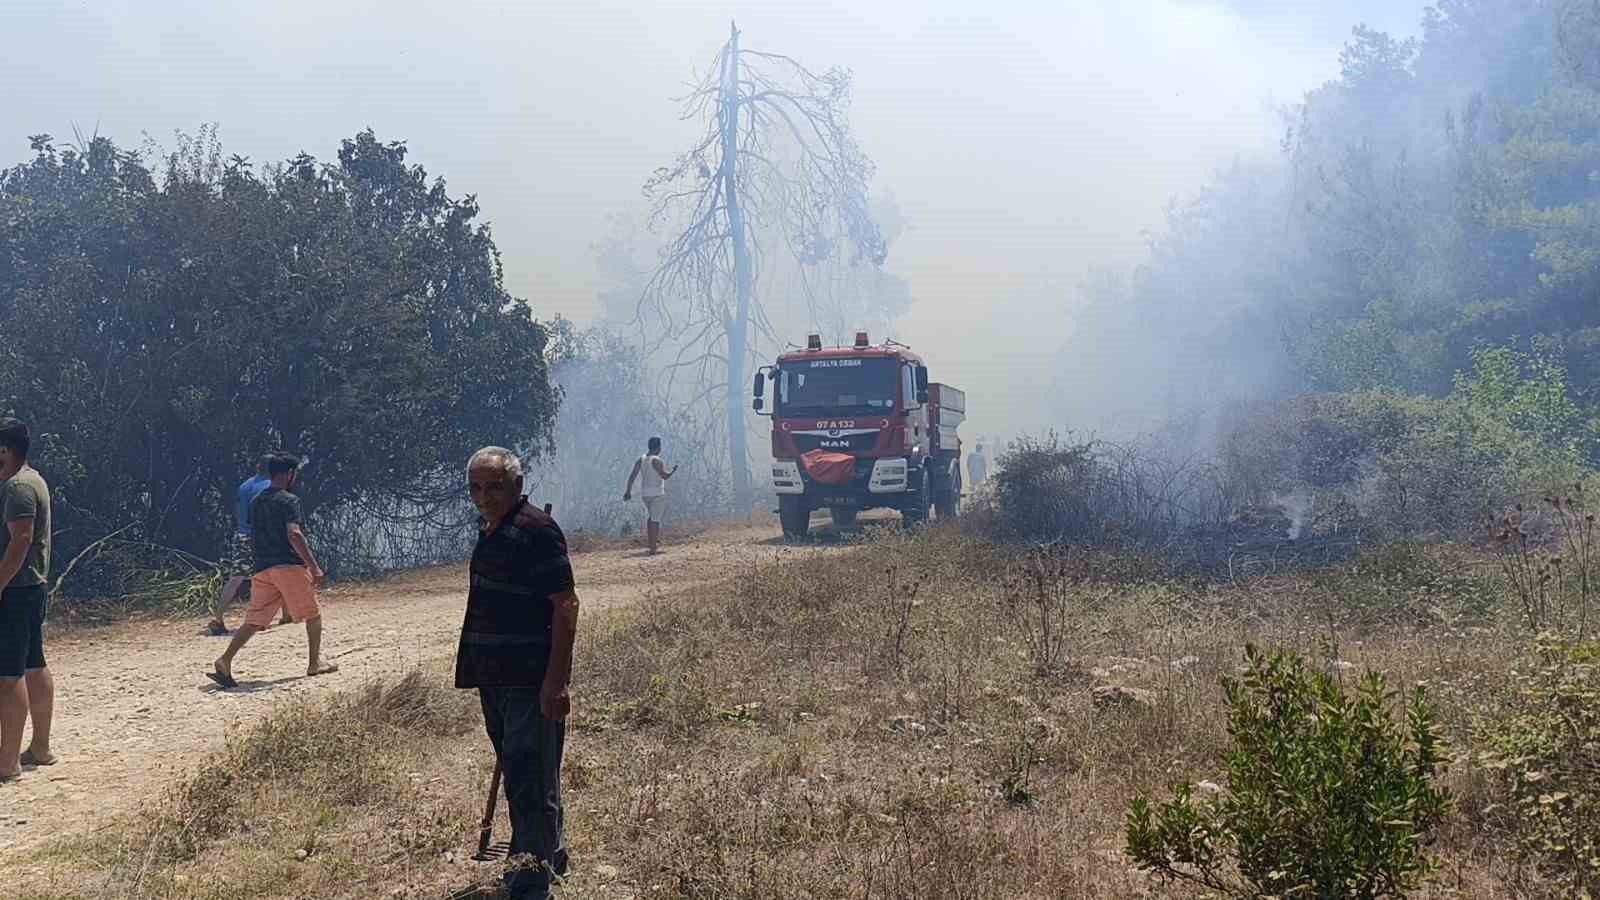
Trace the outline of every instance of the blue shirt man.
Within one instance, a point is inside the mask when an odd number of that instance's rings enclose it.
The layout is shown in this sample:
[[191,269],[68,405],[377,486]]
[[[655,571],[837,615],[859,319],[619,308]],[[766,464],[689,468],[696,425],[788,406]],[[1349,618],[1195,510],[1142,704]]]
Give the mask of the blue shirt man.
[[267,476],[265,460],[257,461],[256,474],[239,485],[238,492],[237,529],[239,535],[247,538],[251,536],[250,519],[250,508],[256,497],[271,486],[271,479]]
[[[255,475],[240,484],[237,490],[238,505],[236,523],[236,535],[227,559],[224,564],[230,575],[214,604],[212,620],[208,623],[207,634],[224,635],[229,633],[223,617],[224,610],[240,598],[249,582],[252,555],[250,513],[251,506],[256,497],[271,487],[272,482],[267,470],[268,457],[264,456],[257,460]],[[281,623],[287,624],[291,618],[286,605]]]

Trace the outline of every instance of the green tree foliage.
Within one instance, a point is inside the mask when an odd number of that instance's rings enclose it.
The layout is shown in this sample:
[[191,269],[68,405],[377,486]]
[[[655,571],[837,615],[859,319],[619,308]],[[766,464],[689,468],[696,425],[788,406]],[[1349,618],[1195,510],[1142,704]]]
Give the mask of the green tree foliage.
[[[1126,280],[1086,285],[1087,308],[1072,352],[1085,361],[1063,374],[1074,395],[1090,390],[1124,398],[1136,389],[1145,407],[1182,408],[1223,395],[1385,389],[1443,397],[1476,365],[1479,347],[1511,344],[1565,370],[1567,398],[1581,405],[1600,398],[1600,66],[1600,12],[1593,0],[1440,0],[1425,11],[1419,37],[1404,41],[1358,26],[1340,55],[1340,76],[1311,91],[1286,115],[1281,157],[1230,165],[1191,199],[1175,205],[1144,266]],[[1117,358],[1097,352],[1132,330],[1145,348]]]
[[1376,672],[1365,675],[1352,695],[1330,674],[1310,669],[1301,657],[1289,652],[1267,655],[1247,646],[1245,674],[1223,679],[1233,748],[1227,754],[1227,784],[1223,792],[1198,798],[1192,785],[1179,786],[1173,798],[1157,805],[1142,796],[1132,801],[1127,817],[1128,853],[1141,868],[1169,877],[1190,880],[1232,897],[1378,898],[1406,896],[1435,866],[1424,849],[1428,836],[1448,810],[1449,794],[1433,783],[1443,763],[1432,711],[1420,687],[1405,704],[1402,722],[1393,717],[1399,699]]
[[1482,415],[1501,420],[1521,433],[1536,437],[1553,449],[1581,453],[1589,429],[1583,411],[1568,393],[1566,368],[1559,360],[1543,352],[1523,353],[1511,346],[1479,347],[1473,352],[1471,371],[1457,374],[1453,394]]
[[513,443],[535,454],[548,449],[556,403],[544,361],[546,334],[525,302],[505,292],[498,253],[474,199],[449,197],[444,183],[406,160],[406,147],[365,131],[341,143],[335,164],[304,155],[258,171],[247,159],[224,157],[212,131],[185,139],[152,170],[141,157],[100,136],[77,148],[58,148],[47,134],[32,138],[33,160],[0,172],[0,408],[25,418],[42,436],[39,458],[57,493],[63,560],[100,536],[132,524],[141,539],[214,560],[231,526],[233,491],[260,452],[281,447],[310,457],[303,498],[312,514],[342,511],[352,527],[374,527],[460,500],[456,468],[482,443]]
[[1476,349],[1471,367],[1444,397],[1427,397],[1386,390],[1353,390],[1303,394],[1283,401],[1254,403],[1231,412],[1218,438],[1218,457],[1230,483],[1243,485],[1246,504],[1270,503],[1278,496],[1300,494],[1306,502],[1310,532],[1326,534],[1360,526],[1390,536],[1481,536],[1483,522],[1558,485],[1571,485],[1595,457],[1595,421],[1572,396],[1564,368],[1548,354],[1519,351],[1508,345],[1484,345]]

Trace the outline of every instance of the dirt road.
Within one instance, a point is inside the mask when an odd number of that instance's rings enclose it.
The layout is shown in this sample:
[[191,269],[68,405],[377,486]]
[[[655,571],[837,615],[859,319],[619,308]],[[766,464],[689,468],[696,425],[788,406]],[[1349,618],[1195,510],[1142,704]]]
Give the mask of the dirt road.
[[[29,848],[54,835],[94,828],[111,816],[158,796],[163,787],[223,741],[229,730],[253,721],[286,699],[330,692],[453,655],[465,601],[465,566],[449,566],[409,574],[378,583],[334,588],[324,593],[325,653],[342,668],[337,674],[307,679],[304,629],[295,625],[275,627],[257,636],[234,663],[241,687],[223,692],[202,676],[228,639],[201,635],[202,620],[137,624],[50,640],[46,649],[58,686],[53,742],[59,765],[27,771],[21,781],[0,787],[0,849]],[[644,597],[654,586],[676,588],[726,578],[743,565],[799,552],[774,542],[775,526],[713,529],[650,558],[636,549],[596,551],[573,556],[585,617]],[[240,611],[231,612],[228,622],[236,626]]]

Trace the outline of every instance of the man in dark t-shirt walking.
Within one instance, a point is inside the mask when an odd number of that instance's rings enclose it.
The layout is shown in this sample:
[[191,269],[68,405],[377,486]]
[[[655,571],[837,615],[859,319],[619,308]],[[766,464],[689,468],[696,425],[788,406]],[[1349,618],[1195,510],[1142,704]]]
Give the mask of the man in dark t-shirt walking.
[[325,574],[316,561],[303,531],[299,498],[293,492],[300,464],[298,459],[285,453],[270,456],[267,469],[273,483],[252,501],[250,509],[251,542],[254,560],[250,602],[242,624],[222,656],[205,675],[226,689],[238,686],[232,671],[233,658],[254,634],[268,627],[282,606],[294,620],[305,621],[309,648],[308,676],[337,672],[337,666],[321,660],[322,619],[316,598],[316,587],[325,583]]

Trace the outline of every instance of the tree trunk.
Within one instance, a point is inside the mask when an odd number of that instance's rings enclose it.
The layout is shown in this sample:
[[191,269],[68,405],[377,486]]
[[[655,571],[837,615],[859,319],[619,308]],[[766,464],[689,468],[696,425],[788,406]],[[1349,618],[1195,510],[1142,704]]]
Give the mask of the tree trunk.
[[724,320],[727,337],[727,423],[729,460],[737,512],[747,515],[753,504],[753,491],[749,466],[745,417],[745,363],[753,297],[753,272],[745,217],[738,190],[737,170],[740,103],[738,79],[739,35],[736,25],[732,25],[729,46],[723,60],[722,101],[720,105],[722,141],[722,177],[731,240],[734,254],[735,309],[731,320]]

